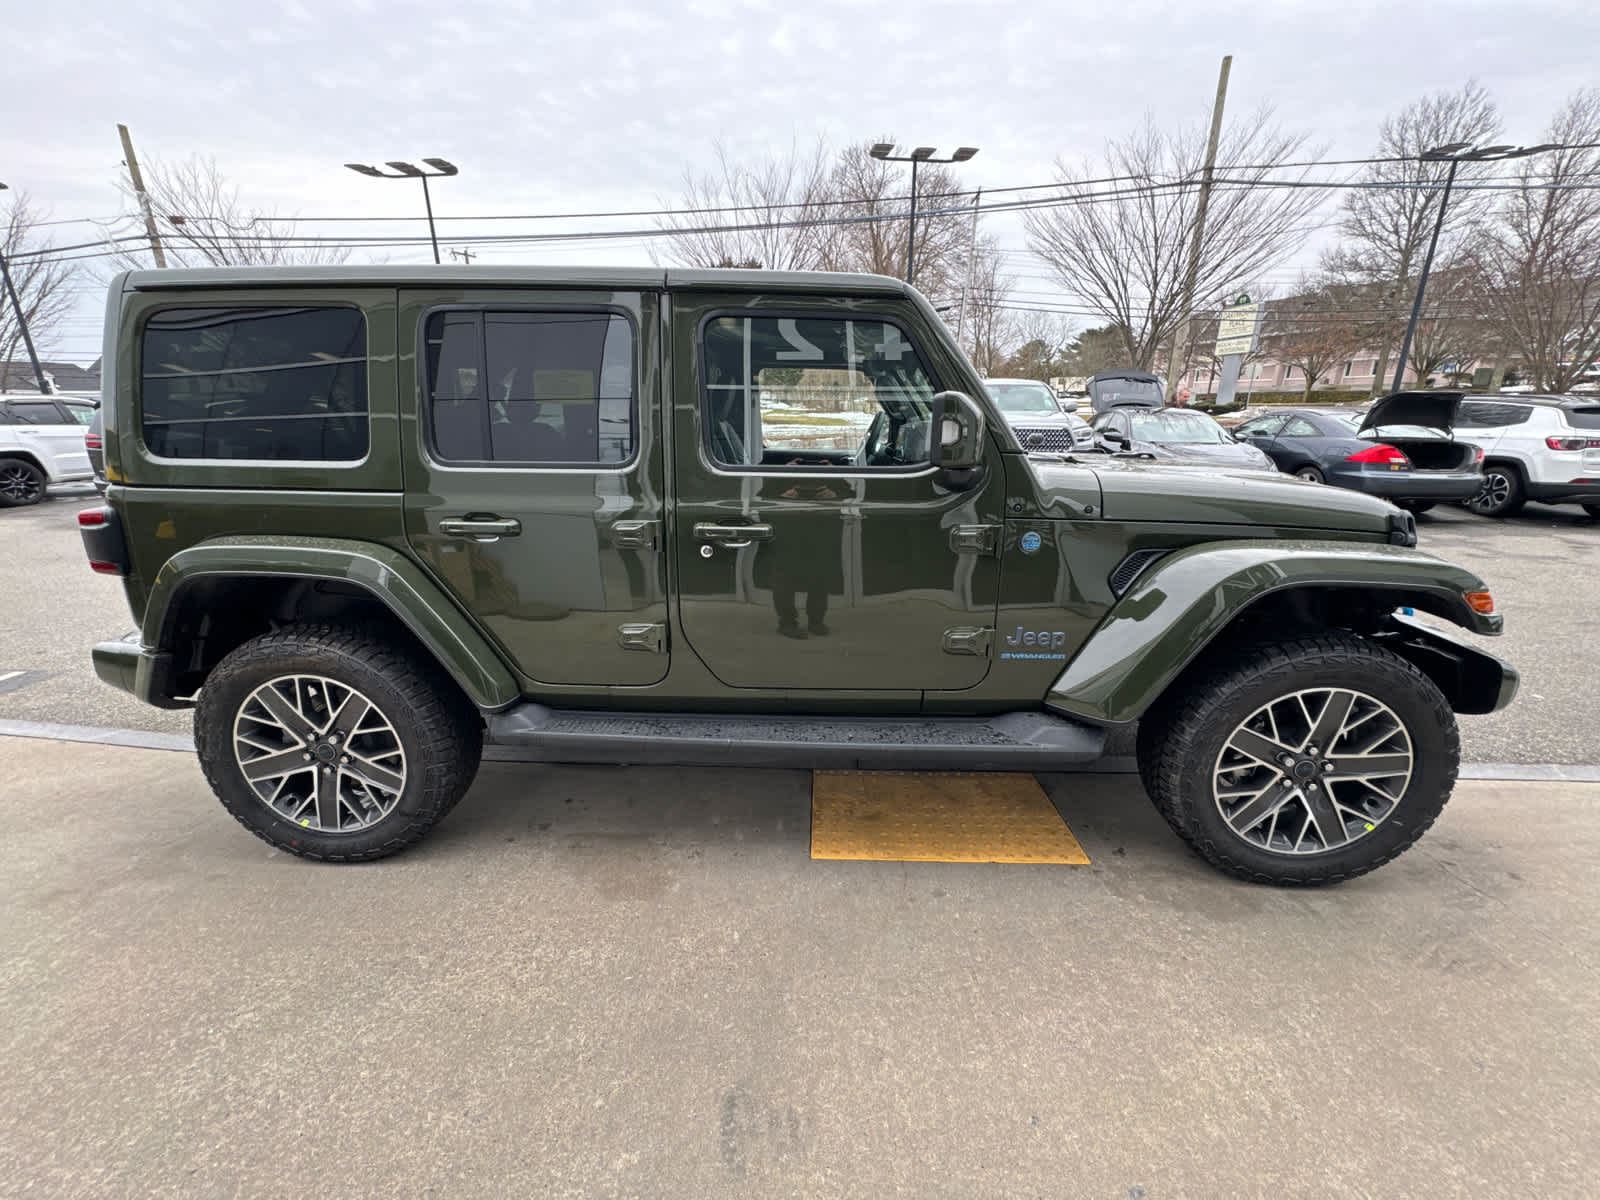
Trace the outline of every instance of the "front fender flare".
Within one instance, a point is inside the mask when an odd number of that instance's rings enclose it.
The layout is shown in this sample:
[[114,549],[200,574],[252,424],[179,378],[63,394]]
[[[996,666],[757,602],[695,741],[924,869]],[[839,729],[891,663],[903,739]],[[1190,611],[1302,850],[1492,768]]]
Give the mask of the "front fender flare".
[[147,656],[163,648],[165,623],[184,587],[202,576],[279,577],[334,580],[360,587],[389,609],[423,644],[477,706],[487,711],[505,707],[519,699],[520,689],[497,653],[434,582],[412,561],[391,547],[352,539],[240,535],[218,538],[184,549],[166,561],[152,583],[141,631],[141,643]]
[[1467,570],[1411,548],[1368,543],[1254,540],[1204,543],[1175,552],[1146,570],[1107,614],[1057,678],[1044,699],[1048,708],[1099,724],[1135,721],[1176,677],[1240,614],[1267,595],[1297,588],[1337,587],[1385,590],[1408,595],[1394,606],[1412,602],[1481,634],[1499,634],[1504,618],[1473,612],[1463,594],[1488,589],[1481,579]]

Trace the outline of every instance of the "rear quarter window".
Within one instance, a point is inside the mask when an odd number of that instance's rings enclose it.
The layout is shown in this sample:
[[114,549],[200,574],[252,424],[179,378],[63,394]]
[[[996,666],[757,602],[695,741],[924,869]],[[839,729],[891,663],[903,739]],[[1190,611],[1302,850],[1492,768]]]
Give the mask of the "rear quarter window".
[[341,306],[251,307],[177,308],[158,311],[145,324],[141,341],[141,433],[150,453],[164,458],[298,462],[360,460],[369,449],[366,326],[360,310]]

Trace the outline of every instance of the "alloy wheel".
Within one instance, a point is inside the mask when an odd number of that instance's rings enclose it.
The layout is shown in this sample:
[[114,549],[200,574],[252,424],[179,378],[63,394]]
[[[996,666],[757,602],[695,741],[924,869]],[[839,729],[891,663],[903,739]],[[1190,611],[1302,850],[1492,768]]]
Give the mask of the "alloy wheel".
[[10,503],[16,505],[28,504],[37,500],[43,492],[36,472],[23,463],[12,463],[0,468],[0,494]]
[[319,833],[353,833],[369,827],[391,813],[406,786],[408,764],[396,728],[371,699],[347,685],[319,675],[290,675],[274,678],[254,689],[239,707],[233,726],[234,758],[247,784],[267,808],[299,827]]
[[1213,768],[1213,800],[1231,830],[1245,842],[1270,853],[1297,856],[1341,849],[1371,834],[1396,809],[1410,782],[1414,766],[1413,744],[1404,724],[1392,709],[1370,695],[1344,687],[1300,690],[1265,704],[1240,723],[1226,740]]
[[1468,507],[1480,513],[1493,513],[1506,506],[1510,499],[1512,491],[1512,481],[1504,471],[1492,470],[1484,473],[1478,492],[1467,502]]

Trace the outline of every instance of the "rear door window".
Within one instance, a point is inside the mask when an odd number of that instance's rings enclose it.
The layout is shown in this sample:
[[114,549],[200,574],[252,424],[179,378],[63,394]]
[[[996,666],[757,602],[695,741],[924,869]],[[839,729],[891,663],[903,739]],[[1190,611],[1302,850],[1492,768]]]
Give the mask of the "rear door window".
[[215,459],[290,462],[360,460],[369,448],[366,328],[361,311],[350,307],[285,307],[174,308],[158,311],[145,323],[141,347],[141,431],[146,446],[156,456],[174,459]]
[[10,406],[15,423],[27,425],[60,425],[68,423],[54,401],[13,401]]
[[1467,400],[1460,403],[1455,424],[1458,428],[1489,429],[1508,427],[1526,422],[1531,414],[1531,406],[1503,402]]

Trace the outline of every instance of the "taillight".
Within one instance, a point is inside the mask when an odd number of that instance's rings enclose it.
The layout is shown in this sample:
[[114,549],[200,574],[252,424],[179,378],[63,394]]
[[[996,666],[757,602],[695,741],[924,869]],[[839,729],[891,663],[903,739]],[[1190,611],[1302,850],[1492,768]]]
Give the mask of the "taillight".
[[1410,461],[1405,454],[1396,447],[1380,443],[1348,456],[1346,460],[1350,462],[1381,464],[1397,466],[1410,466]]
[[116,576],[127,575],[126,550],[120,527],[112,511],[105,506],[78,511],[77,518],[91,568],[94,572]]
[[86,433],[85,438],[85,445],[87,449],[96,450],[103,449],[103,440],[101,435],[92,433]]
[[1477,447],[1474,459],[1474,463],[1482,463],[1485,457],[1485,452],[1481,447]]
[[1600,448],[1600,438],[1588,437],[1575,437],[1549,436],[1544,440],[1547,447],[1553,450],[1566,451]]
[[107,513],[105,508],[93,508],[79,511],[76,517],[81,528],[88,528],[102,526],[107,523]]

